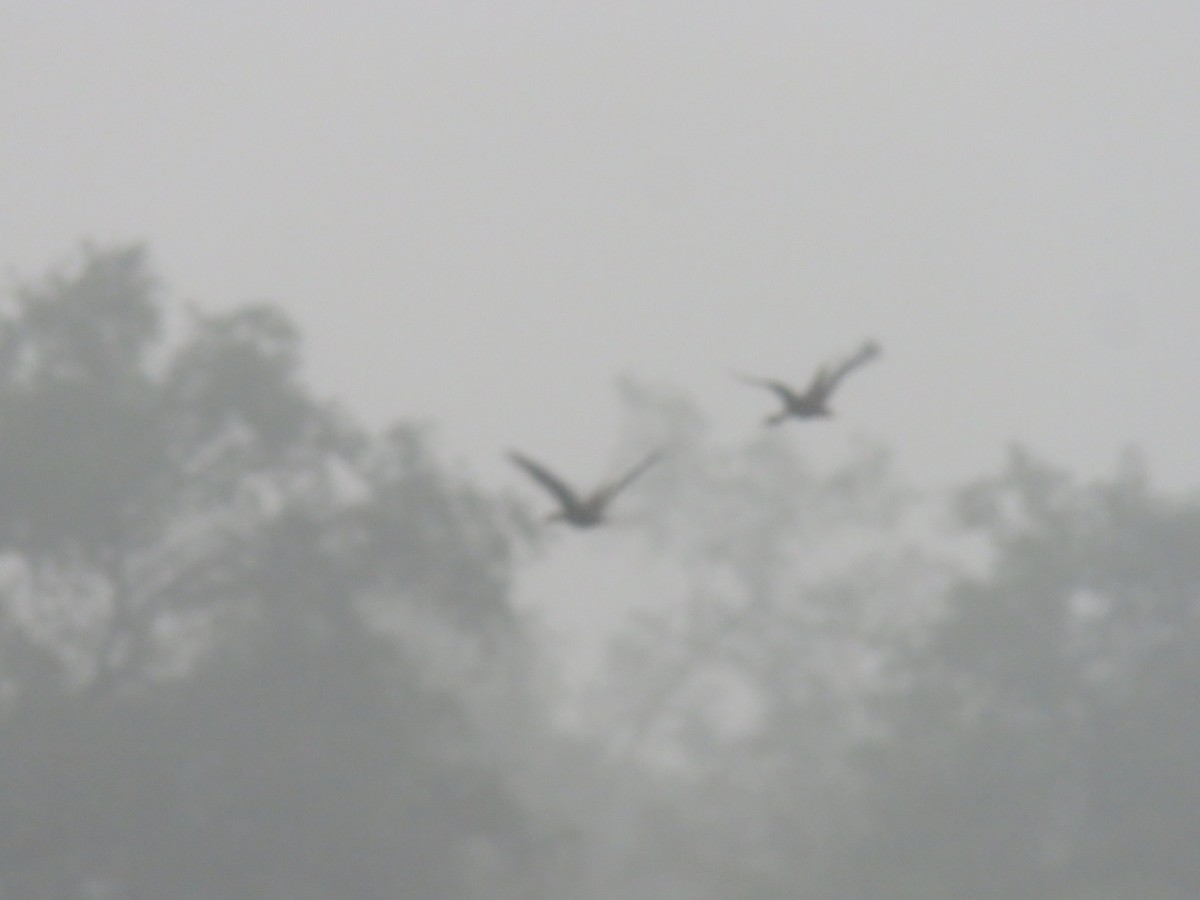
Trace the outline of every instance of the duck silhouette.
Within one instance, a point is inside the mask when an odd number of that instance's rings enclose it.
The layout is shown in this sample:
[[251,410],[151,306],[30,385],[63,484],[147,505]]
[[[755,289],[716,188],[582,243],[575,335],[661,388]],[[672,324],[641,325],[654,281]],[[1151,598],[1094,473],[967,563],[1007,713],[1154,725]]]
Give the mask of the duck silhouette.
[[776,393],[783,402],[783,409],[765,418],[765,425],[776,425],[790,418],[805,419],[833,416],[828,400],[839,383],[849,372],[881,354],[880,344],[870,340],[865,342],[856,352],[835,366],[826,365],[817,370],[807,388],[802,393],[784,382],[735,373],[734,377],[744,382],[768,388]]
[[586,494],[579,493],[544,465],[517,451],[509,451],[508,456],[511,461],[522,469],[557,500],[559,509],[547,517],[547,520],[560,520],[579,528],[588,528],[604,522],[607,508],[616,495],[638,477],[661,457],[661,451],[652,452],[619,478],[603,484]]

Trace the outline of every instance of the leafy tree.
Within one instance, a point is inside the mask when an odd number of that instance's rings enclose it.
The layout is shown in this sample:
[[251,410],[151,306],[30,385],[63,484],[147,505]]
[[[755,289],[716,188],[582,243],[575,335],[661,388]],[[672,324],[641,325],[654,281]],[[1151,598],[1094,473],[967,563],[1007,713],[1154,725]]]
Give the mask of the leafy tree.
[[849,758],[870,731],[868,699],[883,688],[889,665],[928,616],[929,598],[947,579],[933,552],[900,535],[918,500],[896,484],[881,450],[859,443],[846,461],[823,467],[804,456],[792,435],[766,431],[737,446],[715,442],[703,418],[684,396],[627,382],[624,386],[628,445],[670,447],[670,464],[630,490],[643,505],[639,531],[657,568],[669,569],[676,593],[654,599],[612,646],[605,683],[589,709],[593,726],[608,742],[617,767],[606,800],[583,824],[608,876],[605,896],[808,897],[821,882],[834,850],[863,813]]
[[[424,434],[404,427],[377,438],[300,383],[298,333],[285,316],[266,305],[192,316],[175,335],[142,249],[85,250],[78,265],[17,290],[0,326],[0,565],[4,574],[0,669],[0,894],[6,897],[450,897],[530,895],[526,816],[468,689],[480,680],[509,678],[514,706],[524,703],[520,629],[508,606],[509,551],[505,510],[436,463]],[[434,622],[469,651],[466,662],[447,665],[421,652],[420,638]]]
[[889,710],[890,730],[869,761],[874,799],[872,836],[853,858],[861,890],[882,897],[1038,896],[1057,898],[1106,896],[1191,897],[1200,889],[1200,870],[1191,851],[1200,837],[1194,812],[1200,800],[1195,774],[1200,764],[1197,603],[1200,593],[1200,508],[1192,501],[1167,499],[1152,492],[1137,458],[1129,457],[1115,479],[1085,486],[1021,451],[1014,451],[1005,472],[962,491],[958,505],[963,524],[986,535],[995,555],[988,573],[962,579],[950,593],[947,614],[912,667],[912,681]]

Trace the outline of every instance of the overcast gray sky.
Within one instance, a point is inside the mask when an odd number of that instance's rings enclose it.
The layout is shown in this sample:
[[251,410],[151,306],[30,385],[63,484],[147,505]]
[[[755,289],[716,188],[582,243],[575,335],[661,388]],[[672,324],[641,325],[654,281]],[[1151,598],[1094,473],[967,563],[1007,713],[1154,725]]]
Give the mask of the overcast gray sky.
[[613,464],[614,378],[622,373],[687,389],[730,437],[756,427],[773,398],[728,380],[730,367],[803,380],[817,362],[875,336],[887,357],[854,377],[837,400],[842,420],[792,432],[799,441],[862,433],[894,446],[902,473],[928,484],[992,471],[1013,438],[1086,475],[1109,471],[1122,444],[1142,445],[1160,483],[1197,488],[1200,364],[1200,5],[1190,2],[713,2],[499,3],[5,2],[0,9],[0,264],[34,278],[86,236],[101,242],[146,239],[173,294],[213,306],[270,298],[293,312],[307,334],[310,380],[377,423],[402,415],[433,419],[448,450],[487,478],[520,481],[498,458],[513,443],[586,480]]

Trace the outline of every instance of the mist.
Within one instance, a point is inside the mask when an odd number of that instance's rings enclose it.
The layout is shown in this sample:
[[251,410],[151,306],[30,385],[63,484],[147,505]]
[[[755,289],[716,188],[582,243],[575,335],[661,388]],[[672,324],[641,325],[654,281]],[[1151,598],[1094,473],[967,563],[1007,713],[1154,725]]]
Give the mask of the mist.
[[1015,4],[967,9],[929,0],[897,12],[877,4],[619,4],[589,11],[546,4],[315,8],[8,3],[1,14],[0,242],[7,271],[0,306],[0,900],[27,898],[685,898],[1187,900],[1198,896],[1200,511],[1192,409],[1200,231],[1197,11],[1179,4]]

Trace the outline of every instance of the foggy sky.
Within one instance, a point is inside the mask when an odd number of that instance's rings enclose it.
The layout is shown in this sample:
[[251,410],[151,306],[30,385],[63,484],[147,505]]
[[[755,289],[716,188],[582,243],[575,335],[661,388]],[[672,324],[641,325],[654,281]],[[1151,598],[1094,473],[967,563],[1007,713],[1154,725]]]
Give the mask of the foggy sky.
[[842,419],[793,436],[822,446],[861,433],[895,447],[903,474],[935,484],[992,471],[1014,438],[1084,475],[1109,471],[1123,444],[1142,445],[1159,482],[1196,488],[1200,310],[1200,107],[1200,8],[1190,3],[702,3],[359,3],[350,8],[262,2],[179,5],[11,0],[0,8],[0,263],[33,279],[84,239],[148,242],[172,295],[217,308],[267,298],[294,313],[306,335],[310,381],[378,423],[409,415],[435,421],[448,449],[489,480],[517,481],[498,458],[513,443],[587,480],[614,464],[615,377],[623,373],[688,390],[733,440],[757,426],[772,400],[728,379],[731,367],[803,381],[816,363],[872,335],[885,345],[886,359],[853,379],[836,401]]

